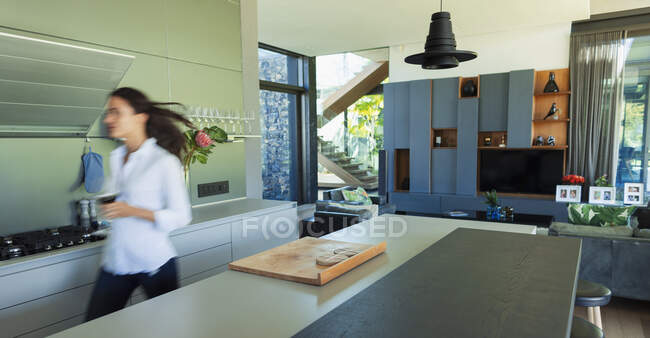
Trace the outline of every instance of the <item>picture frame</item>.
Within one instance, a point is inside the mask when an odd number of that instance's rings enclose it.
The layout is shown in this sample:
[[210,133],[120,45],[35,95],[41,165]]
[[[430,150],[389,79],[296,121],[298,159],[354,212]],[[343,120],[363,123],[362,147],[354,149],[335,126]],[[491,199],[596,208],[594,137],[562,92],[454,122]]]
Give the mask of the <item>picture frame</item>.
[[605,204],[607,205],[616,204],[616,187],[603,187],[591,186],[589,190],[589,204]]
[[577,203],[581,202],[581,186],[575,185],[556,185],[556,202],[562,202]]
[[644,205],[644,197],[645,191],[643,183],[624,183],[624,193],[623,197],[624,197],[623,203],[629,205]]

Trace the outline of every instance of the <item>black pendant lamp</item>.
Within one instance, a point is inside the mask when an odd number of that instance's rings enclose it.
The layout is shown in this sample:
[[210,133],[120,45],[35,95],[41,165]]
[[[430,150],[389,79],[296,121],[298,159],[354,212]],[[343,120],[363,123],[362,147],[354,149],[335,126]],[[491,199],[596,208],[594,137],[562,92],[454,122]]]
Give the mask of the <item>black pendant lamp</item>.
[[425,49],[424,53],[415,54],[405,58],[405,63],[421,65],[423,69],[444,69],[457,67],[460,62],[468,61],[477,58],[477,53],[470,51],[456,50],[456,44],[455,37],[452,30],[452,25],[450,19],[450,12],[442,12],[442,0],[441,3],[441,11],[436,13],[432,14],[429,32],[425,45]]

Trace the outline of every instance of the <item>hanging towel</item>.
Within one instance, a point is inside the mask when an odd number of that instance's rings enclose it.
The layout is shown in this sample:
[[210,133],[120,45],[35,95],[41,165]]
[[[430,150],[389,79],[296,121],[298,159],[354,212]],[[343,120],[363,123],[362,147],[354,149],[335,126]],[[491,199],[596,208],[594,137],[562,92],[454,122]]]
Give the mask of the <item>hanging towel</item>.
[[104,178],[103,165],[103,160],[101,155],[97,153],[92,152],[92,148],[90,147],[88,152],[82,156],[82,160],[84,168],[84,182],[85,188],[88,193],[96,193],[100,191],[103,185]]

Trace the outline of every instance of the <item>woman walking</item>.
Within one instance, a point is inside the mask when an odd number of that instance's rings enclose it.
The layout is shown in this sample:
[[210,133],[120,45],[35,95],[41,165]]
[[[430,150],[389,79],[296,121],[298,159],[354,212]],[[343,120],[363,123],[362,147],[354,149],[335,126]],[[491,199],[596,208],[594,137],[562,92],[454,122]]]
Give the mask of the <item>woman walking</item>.
[[149,299],[178,288],[176,252],[168,236],[173,229],[189,224],[191,220],[191,208],[183,176],[183,171],[180,159],[185,149],[185,137],[174,122],[180,122],[189,127],[193,127],[191,123],[181,115],[164,107],[168,104],[152,102],[141,92],[132,88],[120,88],[111,93],[104,121],[110,137],[122,139],[124,144],[113,151],[110,157],[111,176],[115,191],[119,191],[115,202],[103,205],[103,212],[106,218],[112,219],[112,231],[105,246],[102,267],[95,285],[85,320],[91,320],[124,308],[133,290],[140,285]]

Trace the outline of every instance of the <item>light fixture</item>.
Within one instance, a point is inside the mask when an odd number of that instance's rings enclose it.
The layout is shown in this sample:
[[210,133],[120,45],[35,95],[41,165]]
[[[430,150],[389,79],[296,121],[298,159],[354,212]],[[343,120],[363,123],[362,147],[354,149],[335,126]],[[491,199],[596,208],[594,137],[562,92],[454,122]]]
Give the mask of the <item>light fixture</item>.
[[408,56],[403,60],[407,63],[421,65],[423,69],[444,69],[457,67],[460,62],[468,61],[477,57],[477,53],[470,51],[456,50],[456,43],[452,28],[450,17],[450,12],[442,12],[442,0],[441,1],[441,11],[436,13],[432,14],[429,32],[425,45],[425,52]]

